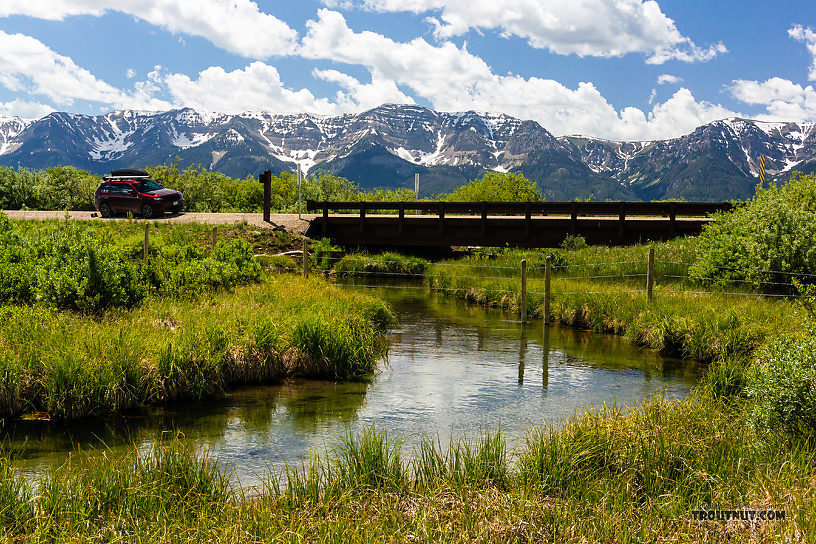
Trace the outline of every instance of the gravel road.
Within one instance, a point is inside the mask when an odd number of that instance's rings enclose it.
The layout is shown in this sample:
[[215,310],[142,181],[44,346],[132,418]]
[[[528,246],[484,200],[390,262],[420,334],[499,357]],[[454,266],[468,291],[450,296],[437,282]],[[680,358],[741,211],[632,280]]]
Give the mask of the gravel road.
[[[310,220],[316,218],[317,214],[303,214],[299,219],[297,214],[272,214],[269,223],[264,222],[262,213],[183,213],[172,216],[168,215],[150,220],[156,222],[179,223],[229,224],[245,222],[249,225],[259,229],[278,229],[282,228],[293,234],[304,234],[308,228]],[[3,212],[11,219],[34,220],[64,219],[66,211],[35,211],[9,210]],[[81,211],[70,211],[69,219],[95,221],[122,221],[127,219],[121,217],[110,219],[101,218],[97,212]]]

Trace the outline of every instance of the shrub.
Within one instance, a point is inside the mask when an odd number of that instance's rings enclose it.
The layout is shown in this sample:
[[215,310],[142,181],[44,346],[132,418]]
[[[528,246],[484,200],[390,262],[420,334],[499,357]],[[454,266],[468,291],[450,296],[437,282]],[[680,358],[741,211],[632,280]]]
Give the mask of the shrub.
[[[812,244],[816,237],[816,175],[795,173],[789,182],[781,187],[773,186],[768,189],[758,188],[756,196],[749,202],[717,217],[717,221],[706,226],[698,241],[699,261],[690,270],[691,275],[704,281],[724,282],[735,281],[746,281],[767,292],[787,288],[773,283],[789,284],[791,274],[807,274],[816,272],[816,245]],[[780,275],[768,271],[779,271]]]
[[760,356],[760,362],[755,368],[748,387],[748,396],[753,399],[753,419],[758,428],[771,432],[776,431],[798,439],[811,439],[816,437],[816,327],[812,323],[807,326],[807,332],[799,337],[781,337],[768,347]]
[[534,182],[527,180],[522,174],[489,172],[480,180],[474,180],[465,185],[458,188],[445,199],[453,202],[507,201],[534,202],[542,201],[543,197]]
[[110,307],[131,307],[144,297],[136,282],[133,265],[125,261],[116,249],[102,244],[89,230],[66,228],[43,240],[39,248],[40,260],[37,266],[36,297],[62,309],[68,309],[86,312],[97,312]]

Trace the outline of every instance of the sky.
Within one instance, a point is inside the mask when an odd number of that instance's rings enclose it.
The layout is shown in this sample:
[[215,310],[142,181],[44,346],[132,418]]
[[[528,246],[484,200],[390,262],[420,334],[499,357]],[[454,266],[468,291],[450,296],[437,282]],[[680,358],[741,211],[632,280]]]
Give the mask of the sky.
[[361,112],[385,103],[417,104],[441,111],[488,111],[534,120],[556,135],[579,134],[618,140],[650,140],[677,137],[713,120],[737,116],[763,120],[816,121],[816,1],[730,0],[705,1],[669,0],[231,0],[0,0],[0,115],[37,119],[55,110],[94,115],[122,109],[159,111],[188,106],[200,111],[229,113],[259,111],[331,115]]

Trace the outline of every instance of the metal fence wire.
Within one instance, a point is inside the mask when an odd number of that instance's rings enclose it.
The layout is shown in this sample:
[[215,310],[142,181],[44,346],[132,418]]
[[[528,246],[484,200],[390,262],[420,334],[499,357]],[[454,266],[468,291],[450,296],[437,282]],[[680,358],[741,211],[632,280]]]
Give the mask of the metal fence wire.
[[[793,292],[795,278],[816,278],[816,274],[717,266],[708,268],[719,269],[746,274],[775,274],[791,278],[791,281],[774,281],[762,279],[722,278],[677,273],[676,267],[685,267],[688,271],[695,263],[655,259],[653,250],[642,260],[627,260],[532,266],[528,268],[525,259],[516,265],[463,262],[428,263],[424,261],[377,259],[364,255],[344,256],[312,254],[314,260],[333,271],[337,277],[363,278],[365,283],[353,283],[349,286],[369,289],[430,290],[451,293],[461,293],[475,290],[521,298],[520,305],[526,308],[527,296],[543,297],[547,307],[552,297],[589,295],[618,294],[646,295],[647,301],[653,300],[655,296],[687,296],[752,297],[775,299],[798,299],[803,297]],[[622,284],[599,289],[577,290],[566,284],[562,290],[552,288],[552,281],[558,282],[571,280],[583,282],[620,280]],[[375,278],[423,280],[424,285],[412,285],[370,282]],[[755,289],[768,287],[770,292],[727,290],[728,285]],[[480,281],[507,282],[506,285],[478,285]],[[476,280],[472,286],[461,287],[461,280]],[[337,269],[341,261],[347,262],[351,268],[347,270]],[[624,267],[619,273],[609,273],[606,269],[614,269]],[[633,284],[641,280],[643,288],[636,288]],[[719,289],[706,289],[706,285],[717,285]],[[540,288],[543,281],[544,289],[528,289],[528,285]],[[405,270],[394,270],[395,266],[405,266]],[[308,259],[302,261],[308,267]],[[659,279],[662,283],[654,288]],[[298,261],[298,255],[291,255]]]

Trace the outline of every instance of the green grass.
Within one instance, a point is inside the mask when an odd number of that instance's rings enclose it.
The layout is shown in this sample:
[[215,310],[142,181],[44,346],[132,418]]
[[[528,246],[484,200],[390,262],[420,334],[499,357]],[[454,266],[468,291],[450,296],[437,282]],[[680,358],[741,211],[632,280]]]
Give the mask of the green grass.
[[360,379],[370,375],[388,347],[382,332],[395,319],[385,303],[361,294],[348,293],[321,280],[279,275],[259,285],[241,287],[206,299],[180,300],[153,298],[135,310],[113,310],[97,318],[40,307],[0,307],[0,416],[7,417],[42,411],[54,419],[73,419],[89,415],[105,415],[138,406],[170,402],[182,399],[201,399],[222,394],[225,389],[240,384],[269,383],[291,376],[334,379]]
[[425,273],[429,264],[427,260],[417,257],[404,255],[392,252],[385,252],[377,254],[350,254],[343,257],[334,265],[334,272],[340,277],[403,277],[420,276]]
[[[229,485],[229,473],[207,454],[196,455],[185,442],[174,439],[152,446],[146,455],[135,452],[124,457],[76,454],[64,465],[29,483],[15,474],[7,454],[0,456],[0,518],[6,539],[77,541],[81,540],[271,542],[382,541],[473,542],[719,542],[814,541],[816,507],[811,491],[816,472],[813,445],[791,446],[773,435],[757,434],[747,423],[745,408],[696,394],[683,403],[654,398],[631,410],[612,408],[578,414],[559,429],[533,428],[525,444],[510,452],[500,431],[487,431],[473,442],[457,441],[444,448],[427,438],[416,452],[404,452],[401,439],[371,426],[348,436],[324,454],[313,454],[303,466],[269,477],[260,495],[246,496]],[[691,512],[701,507],[727,509],[766,504],[785,511],[786,521],[750,523],[695,522]]]
[[646,247],[606,248],[589,247],[573,251],[503,250],[492,256],[480,255],[437,263],[428,267],[428,285],[439,292],[476,303],[519,312],[521,303],[520,261],[526,258],[528,269],[527,311],[530,316],[543,317],[544,305],[543,265],[547,255],[552,255],[555,265],[551,285],[550,319],[562,324],[584,329],[623,335],[635,344],[648,347],[663,354],[707,362],[732,357],[744,359],[765,343],[783,334],[793,334],[802,329],[804,314],[793,301],[755,296],[738,287],[728,287],[734,294],[714,290],[709,293],[697,293],[705,287],[683,286],[683,280],[671,278],[665,272],[667,267],[693,259],[693,240],[677,240],[655,246],[660,263],[656,275],[653,302],[647,302],[645,290]]

